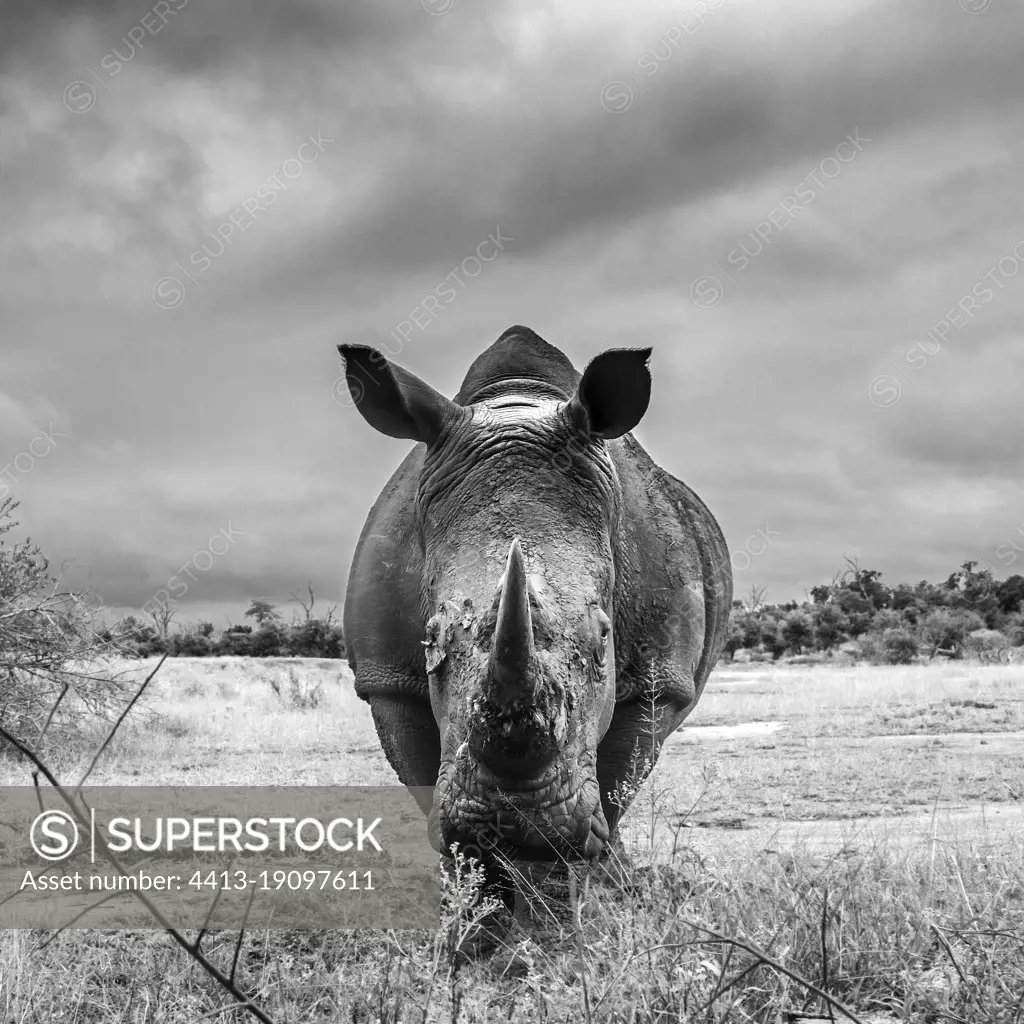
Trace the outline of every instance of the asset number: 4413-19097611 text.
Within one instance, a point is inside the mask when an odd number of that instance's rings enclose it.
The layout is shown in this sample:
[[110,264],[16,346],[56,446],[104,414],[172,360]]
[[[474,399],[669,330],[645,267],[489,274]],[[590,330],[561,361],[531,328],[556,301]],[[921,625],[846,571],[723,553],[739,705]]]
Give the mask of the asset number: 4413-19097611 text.
[[362,890],[373,891],[372,871],[334,871],[327,869],[287,870],[278,869],[251,873],[244,870],[195,872],[188,879],[188,886],[197,889],[223,889],[246,890],[252,887],[265,892],[286,889],[294,891],[305,890]]

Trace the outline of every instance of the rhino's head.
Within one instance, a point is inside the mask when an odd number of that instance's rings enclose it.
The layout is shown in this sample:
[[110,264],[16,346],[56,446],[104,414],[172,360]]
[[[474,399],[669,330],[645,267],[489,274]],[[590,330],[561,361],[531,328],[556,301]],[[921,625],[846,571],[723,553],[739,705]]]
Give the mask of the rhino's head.
[[528,378],[500,379],[483,388],[471,404],[458,405],[369,347],[341,346],[350,388],[365,419],[383,434],[426,443],[415,508],[422,546],[422,640],[433,713],[440,734],[441,762],[434,807],[442,844],[479,842],[479,834],[501,835],[520,857],[596,856],[609,836],[597,782],[597,748],[611,721],[616,695],[615,634],[616,532],[622,494],[606,442],[630,431],[644,415],[650,398],[649,350],[611,350],[595,357],[571,392]]

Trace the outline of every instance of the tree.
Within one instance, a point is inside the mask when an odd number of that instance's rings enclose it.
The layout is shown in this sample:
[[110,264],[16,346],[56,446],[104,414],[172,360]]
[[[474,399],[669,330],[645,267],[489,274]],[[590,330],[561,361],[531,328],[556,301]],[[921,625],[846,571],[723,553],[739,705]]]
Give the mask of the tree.
[[812,645],[814,638],[814,627],[811,617],[805,612],[791,609],[781,624],[781,635],[787,646],[795,649],[798,654],[803,652],[804,648]]
[[938,608],[929,613],[922,622],[920,630],[922,640],[931,646],[932,654],[939,650],[951,651],[958,655],[962,650],[969,633],[984,626],[984,620],[976,613],[966,609]]
[[899,629],[905,625],[903,616],[892,608],[887,608],[876,611],[871,620],[871,630],[882,635],[886,630]]
[[147,606],[149,615],[153,622],[159,636],[165,640],[168,636],[170,625],[177,611],[177,603],[165,595]]
[[740,649],[751,649],[757,647],[760,642],[762,627],[760,619],[755,613],[745,611],[732,615],[730,619],[727,636],[726,646],[731,655]]
[[258,628],[262,628],[266,623],[280,620],[280,616],[276,609],[275,605],[264,599],[252,599],[248,610],[244,613],[244,617],[251,617],[255,619]]
[[[303,598],[292,591],[290,595],[301,607],[304,615],[303,622],[309,622],[313,617],[312,611],[315,603],[315,594],[310,581],[307,581],[307,589],[309,597],[308,602]],[[329,607],[323,620],[329,628],[333,620],[337,607],[336,605]]]
[[860,569],[857,559],[846,557],[847,569],[843,575],[841,585],[850,591],[859,595],[875,610],[887,607],[891,602],[891,591],[882,581],[882,573],[876,570]]
[[851,638],[856,638],[868,631],[875,610],[870,600],[852,590],[842,589],[837,596],[837,602],[842,612],[846,615],[848,623],[847,630]]
[[782,655],[789,645],[783,638],[779,622],[773,618],[766,618],[762,620],[759,646],[761,646],[772,655],[774,659]]
[[944,585],[954,606],[970,608],[982,616],[987,627],[992,628],[997,624],[997,617],[1000,613],[1000,603],[997,596],[997,584],[989,569],[975,571],[976,562],[968,560],[963,563],[958,571],[949,576]]
[[995,589],[995,597],[998,603],[1000,610],[1007,614],[1011,614],[1024,611],[1024,576],[1016,574],[999,583]]
[[847,631],[849,627],[849,619],[839,606],[832,604],[820,604],[814,606],[814,623],[817,642],[820,649],[825,650],[838,646],[847,639]]

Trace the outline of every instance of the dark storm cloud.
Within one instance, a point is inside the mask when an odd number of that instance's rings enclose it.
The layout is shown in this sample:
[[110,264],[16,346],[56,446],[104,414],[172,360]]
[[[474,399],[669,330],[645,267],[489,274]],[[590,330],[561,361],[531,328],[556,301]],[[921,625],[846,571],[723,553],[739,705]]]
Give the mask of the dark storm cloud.
[[[695,49],[650,80],[650,95],[636,93],[632,108],[611,115],[593,100],[595,88],[617,71],[607,43],[588,65],[556,62],[543,75],[522,77],[495,102],[453,116],[459,97],[440,88],[428,92],[429,105],[406,112],[404,153],[387,169],[377,199],[339,233],[310,246],[310,260],[296,267],[303,274],[353,259],[379,267],[416,266],[435,253],[439,242],[466,245],[488,216],[519,231],[518,256],[531,256],[578,233],[595,234],[655,211],[741,187],[783,165],[806,163],[807,173],[857,126],[880,147],[930,121],[940,130],[964,116],[1011,105],[1024,79],[1024,43],[1019,32],[1007,32],[1007,14],[965,23],[962,10],[916,4],[867,9],[843,26],[843,35],[816,39],[814,51],[788,47],[784,38],[776,51],[741,55],[731,62],[695,38]],[[477,54],[482,71],[490,56]]]
[[8,51],[29,60],[57,33],[77,22],[90,29],[97,42],[108,44],[96,57],[116,49],[118,59],[127,60],[151,47],[156,59],[174,72],[218,71],[243,56],[254,60],[268,53],[279,55],[293,46],[306,51],[322,48],[356,49],[382,39],[394,38],[409,22],[396,7],[367,3],[339,4],[312,0],[283,6],[270,0],[231,0],[222,4],[205,0],[168,0],[164,3],[133,0],[10,0],[4,5],[4,42]]
[[[764,553],[737,567],[737,589],[770,581],[773,596],[788,596],[831,576],[848,552],[897,579],[946,576],[972,545],[987,551],[1021,522],[1019,381],[1024,274],[1015,277],[922,367],[907,366],[906,354],[1024,233],[1019,175],[1024,36],[1015,7],[997,4],[973,16],[956,3],[847,1],[826,5],[725,0],[694,31],[676,30],[687,9],[462,4],[436,18],[420,2],[258,3],[168,0],[166,23],[153,32],[155,4],[50,2],[5,4],[0,122],[5,377],[0,382],[0,456],[14,457],[41,410],[55,410],[69,443],[19,481],[25,521],[58,559],[78,555],[109,604],[140,605],[230,517],[248,536],[200,577],[183,601],[239,615],[246,596],[283,600],[306,580],[337,601],[363,515],[406,449],[333,400],[338,340],[378,344],[442,391],[454,393],[471,359],[512,323],[526,322],[582,366],[603,347],[654,344],[654,398],[639,433],[665,467],[692,483],[720,518],[735,551],[767,524],[780,534]],[[275,174],[285,188],[200,276],[190,262]],[[429,317],[423,302],[497,230],[514,240]],[[334,141],[293,180],[280,177],[283,163],[316,132]],[[851,132],[870,141],[833,178],[827,162]],[[154,283],[169,274],[182,278],[182,307],[159,308]],[[868,386],[885,373],[902,384],[897,403],[883,408]],[[702,306],[691,298],[692,281],[718,275],[724,294]],[[96,98],[87,110],[61,98],[74,80],[91,81]],[[820,184],[788,221],[778,213],[814,175]],[[607,108],[609,82],[633,89],[628,109]],[[755,252],[740,271],[729,255]]]

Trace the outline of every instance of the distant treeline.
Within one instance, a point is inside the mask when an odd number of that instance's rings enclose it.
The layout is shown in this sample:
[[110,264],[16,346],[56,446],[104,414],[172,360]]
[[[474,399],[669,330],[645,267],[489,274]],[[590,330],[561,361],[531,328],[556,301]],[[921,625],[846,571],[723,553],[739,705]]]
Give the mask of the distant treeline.
[[[896,665],[927,657],[998,656],[1000,651],[1024,647],[1024,577],[1017,575],[997,581],[989,570],[967,561],[943,582],[887,585],[878,570],[863,569],[853,561],[829,583],[813,587],[804,602],[764,603],[763,589],[753,588],[747,598],[734,600],[725,651],[725,658],[771,660],[786,657],[841,655]],[[229,655],[259,657],[288,656],[342,658],[346,655],[345,639],[333,607],[320,617],[312,614],[315,597],[310,588],[308,601],[296,596],[304,615],[285,625],[273,604],[256,598],[244,614],[253,624],[231,625],[218,631],[210,621],[170,628],[174,610],[167,609],[150,624],[130,616],[100,634],[101,638],[141,657],[164,654],[186,657]]]
[[1017,575],[997,581],[988,569],[977,570],[977,562],[966,562],[943,582],[887,585],[879,571],[863,569],[850,560],[846,570],[836,575],[831,583],[812,587],[807,601],[772,604],[763,603],[764,591],[753,587],[747,600],[734,600],[726,646],[726,657],[761,660],[815,654],[831,656],[838,652],[882,663],[899,664],[937,655],[956,658],[974,654],[985,659],[998,657],[999,652],[1024,646],[1024,577]]
[[341,659],[347,656],[342,627],[334,618],[335,608],[330,608],[322,617],[311,614],[314,600],[311,589],[308,604],[300,600],[305,615],[285,625],[274,605],[262,599],[253,599],[244,616],[254,619],[253,624],[230,625],[218,631],[212,622],[198,622],[171,628],[175,608],[165,608],[153,616],[150,624],[130,615],[98,631],[99,638],[125,654],[146,657],[166,654],[172,657],[209,657],[229,655],[261,658],[287,656]]

